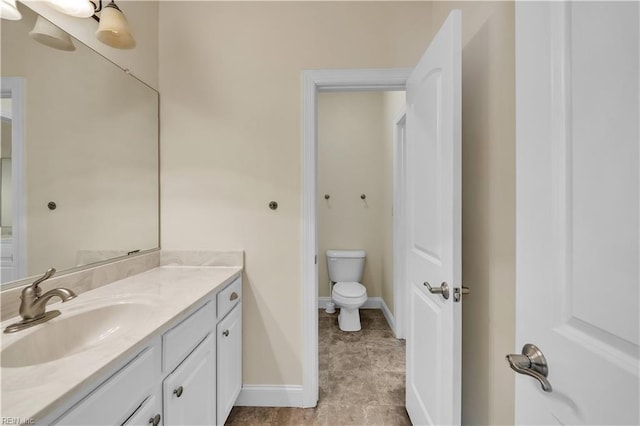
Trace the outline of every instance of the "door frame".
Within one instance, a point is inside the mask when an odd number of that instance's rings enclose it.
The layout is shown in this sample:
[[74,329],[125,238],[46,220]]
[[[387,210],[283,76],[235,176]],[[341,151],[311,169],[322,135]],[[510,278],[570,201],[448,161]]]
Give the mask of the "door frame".
[[[302,72],[302,123],[303,204],[302,241],[302,286],[303,334],[303,382],[302,407],[313,407],[317,405],[319,389],[318,344],[318,314],[317,215],[317,92],[365,91],[397,91],[404,90],[412,68],[387,68],[385,69],[352,69],[310,70]],[[394,294],[397,288],[394,282]]]
[[405,251],[406,233],[405,210],[405,197],[406,137],[406,106],[394,117],[393,128],[393,243],[393,277],[394,333],[396,338],[405,340],[407,325],[407,310],[408,290],[405,281]]
[[24,191],[25,135],[24,99],[25,95],[25,80],[21,77],[1,77],[0,82],[0,98],[9,97],[12,101],[12,173],[12,234],[13,270],[17,280],[26,277],[26,216]]

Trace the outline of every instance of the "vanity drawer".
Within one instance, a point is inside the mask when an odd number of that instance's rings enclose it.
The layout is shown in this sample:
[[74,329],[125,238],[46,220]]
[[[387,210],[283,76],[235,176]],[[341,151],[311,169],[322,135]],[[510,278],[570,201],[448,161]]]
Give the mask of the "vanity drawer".
[[214,301],[209,301],[195,312],[175,327],[164,334],[162,338],[163,354],[163,372],[169,372],[177,367],[215,327],[216,321],[216,307]]
[[242,282],[240,277],[239,277],[217,294],[217,304],[218,318],[220,319],[224,317],[235,305],[241,301],[242,291]]
[[122,424],[140,405],[149,395],[151,387],[156,385],[156,379],[159,368],[159,353],[155,345],[142,351],[138,356],[90,394],[59,419],[55,424],[64,425],[116,424]]

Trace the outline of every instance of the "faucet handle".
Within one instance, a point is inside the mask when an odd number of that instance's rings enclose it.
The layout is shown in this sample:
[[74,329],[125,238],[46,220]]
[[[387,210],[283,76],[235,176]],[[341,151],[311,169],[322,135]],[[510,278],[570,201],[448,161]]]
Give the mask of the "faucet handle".
[[28,294],[33,292],[36,297],[40,297],[41,290],[39,284],[46,280],[50,278],[55,274],[56,270],[55,268],[51,268],[46,271],[44,275],[25,288],[22,293],[24,297]]
[[35,281],[31,286],[31,287],[35,289],[39,284],[46,280],[50,278],[55,274],[56,270],[55,268],[51,268],[46,271],[44,275]]

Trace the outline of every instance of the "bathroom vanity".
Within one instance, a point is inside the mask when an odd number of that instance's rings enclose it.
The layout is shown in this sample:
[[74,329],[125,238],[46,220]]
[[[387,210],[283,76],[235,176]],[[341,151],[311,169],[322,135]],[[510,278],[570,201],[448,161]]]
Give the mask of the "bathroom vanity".
[[[2,416],[23,423],[74,425],[100,424],[153,425],[224,424],[240,391],[242,382],[242,294],[241,267],[178,267],[172,266],[152,269],[81,294],[72,301],[56,306],[63,314],[50,321],[16,333],[2,335]],[[13,320],[2,322],[3,329]]]

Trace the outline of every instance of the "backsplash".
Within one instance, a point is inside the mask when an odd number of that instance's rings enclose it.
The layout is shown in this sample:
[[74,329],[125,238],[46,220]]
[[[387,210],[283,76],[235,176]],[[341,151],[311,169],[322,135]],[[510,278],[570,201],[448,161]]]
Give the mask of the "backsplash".
[[[67,288],[79,294],[130,276],[135,275],[160,266],[160,251],[155,251],[150,253],[128,258],[118,261],[57,277],[53,277],[41,284],[43,291],[61,287]],[[24,285],[0,292],[0,303],[1,309],[0,320],[5,320],[17,316],[20,303],[20,295]]]
[[168,250],[162,249],[160,256],[160,266],[200,266],[223,267],[243,267],[244,263],[244,253],[242,250],[224,251],[213,251],[173,250]]

